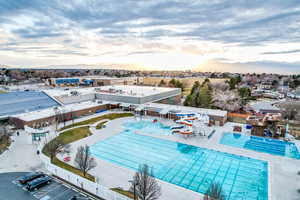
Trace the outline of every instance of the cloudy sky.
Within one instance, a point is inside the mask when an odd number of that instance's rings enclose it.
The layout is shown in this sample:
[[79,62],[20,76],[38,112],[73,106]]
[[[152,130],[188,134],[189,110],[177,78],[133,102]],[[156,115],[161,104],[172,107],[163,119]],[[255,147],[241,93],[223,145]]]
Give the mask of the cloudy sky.
[[186,70],[191,69],[217,71],[259,72],[300,73],[300,5],[299,0],[233,0],[127,0],[78,0],[74,1],[48,0],[0,0],[0,64],[16,66],[33,67],[53,65],[69,65],[88,64],[96,66],[106,66],[161,70]]

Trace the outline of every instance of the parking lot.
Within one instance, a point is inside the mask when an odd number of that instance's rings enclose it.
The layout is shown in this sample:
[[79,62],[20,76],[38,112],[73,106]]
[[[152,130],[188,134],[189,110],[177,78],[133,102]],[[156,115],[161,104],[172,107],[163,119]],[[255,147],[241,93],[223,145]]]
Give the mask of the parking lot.
[[[53,178],[51,183],[42,187],[37,190],[30,192],[26,190],[25,186],[21,184],[17,181],[19,177],[27,173],[19,173],[18,176],[13,176],[11,180],[10,179],[11,186],[9,191],[6,191],[6,198],[4,197],[3,199],[12,199],[45,200],[69,200],[73,198],[71,197],[77,196],[76,200],[86,200],[93,199],[84,194],[79,191],[77,191],[66,184],[61,182],[60,181]],[[8,181],[4,184],[9,185]],[[3,195],[1,195],[0,198],[2,200]],[[0,189],[0,193],[3,194],[1,190],[1,187]],[[1,186],[1,182],[0,180],[0,184]]]

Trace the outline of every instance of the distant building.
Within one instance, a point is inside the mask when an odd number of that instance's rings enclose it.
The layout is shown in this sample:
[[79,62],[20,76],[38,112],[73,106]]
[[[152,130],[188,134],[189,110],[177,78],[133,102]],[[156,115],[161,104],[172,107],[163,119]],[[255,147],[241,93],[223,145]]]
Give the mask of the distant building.
[[251,112],[252,111],[256,113],[266,114],[267,113],[279,113],[281,112],[279,108],[273,105],[274,103],[275,102],[262,101],[261,102],[257,102],[249,104],[249,108]]
[[141,77],[129,77],[119,78],[111,77],[91,76],[84,76],[80,77],[73,77],[55,78],[51,78],[47,80],[47,84],[54,86],[77,86],[81,85],[86,86],[97,86],[116,85],[138,85],[143,83],[143,78]]

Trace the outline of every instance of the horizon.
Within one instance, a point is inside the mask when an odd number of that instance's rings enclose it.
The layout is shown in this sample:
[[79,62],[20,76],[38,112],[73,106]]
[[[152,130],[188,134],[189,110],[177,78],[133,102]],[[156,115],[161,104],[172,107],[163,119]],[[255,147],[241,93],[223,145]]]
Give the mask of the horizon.
[[53,68],[81,66],[86,69],[101,67],[111,69],[151,71],[184,71],[188,70],[206,72],[257,73],[300,74],[300,32],[296,25],[300,18],[300,4],[295,0],[286,2],[276,1],[261,2],[257,1],[247,1],[231,3],[226,1],[196,2],[186,2],[171,0],[166,1],[134,2],[127,0],[121,4],[116,0],[103,2],[83,1],[62,2],[56,1],[34,1],[29,5],[26,1],[14,2],[0,2],[0,64],[20,68]]

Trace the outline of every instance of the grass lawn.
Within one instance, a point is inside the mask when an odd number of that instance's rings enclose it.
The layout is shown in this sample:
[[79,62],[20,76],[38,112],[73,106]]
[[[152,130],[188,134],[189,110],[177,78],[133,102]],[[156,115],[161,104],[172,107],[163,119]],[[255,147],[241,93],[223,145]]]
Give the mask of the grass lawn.
[[70,128],[82,125],[87,125],[95,123],[98,121],[105,119],[107,119],[111,120],[124,117],[129,117],[134,115],[131,113],[110,113],[112,114],[108,114],[97,117],[91,119],[76,123],[66,126],[59,130],[64,130]]
[[10,146],[11,142],[11,139],[7,136],[8,137],[4,136],[3,137],[0,141],[0,154],[6,150],[8,150],[6,149]]
[[6,91],[0,90],[0,94],[5,93],[6,93]]
[[68,144],[81,139],[89,136],[93,133],[91,133],[88,126],[84,127],[76,128],[60,133],[60,134],[57,138],[62,140],[65,144]]
[[[84,138],[89,136],[92,134],[89,129],[89,126],[85,126],[87,127],[82,127],[76,128],[62,132],[56,138],[56,139],[60,139],[64,144],[68,144]],[[92,124],[104,119],[108,119],[112,120],[118,118],[132,116],[134,115],[130,113],[110,113],[112,114],[108,114],[77,123],[64,127],[62,130],[82,125],[87,125]],[[85,177],[84,177],[82,172],[78,169],[56,158],[54,158],[52,162],[54,164],[59,167],[60,167],[80,176],[92,181],[95,182],[95,177],[87,173]],[[96,127],[96,129],[101,129],[103,126],[107,121],[99,123]],[[48,153],[44,147],[42,151],[46,156],[50,156],[49,151]]]
[[132,199],[134,198],[134,196],[132,192],[130,191],[124,190],[120,188],[111,188],[111,190],[119,193]]
[[53,164],[67,170],[71,172],[87,179],[93,182],[95,182],[95,177],[87,173],[85,177],[84,177],[82,172],[78,169],[56,158],[54,158],[52,162],[52,164]]
[[105,122],[99,122],[101,123],[97,124],[96,128],[97,130],[102,128],[103,126],[107,121],[103,121]]
[[[92,134],[91,133],[88,126],[86,127],[74,128],[74,129],[63,132],[57,137],[55,138],[58,138],[62,140],[65,144],[68,144],[75,141],[79,140],[88,136]],[[82,172],[78,169],[64,162],[63,162],[56,158],[54,158],[52,162],[54,164],[57,166],[67,170],[73,173],[92,181],[95,182],[95,177],[89,174],[85,174],[87,175],[84,177]],[[49,152],[46,151],[44,147],[42,151],[46,156],[50,157],[49,156]]]

